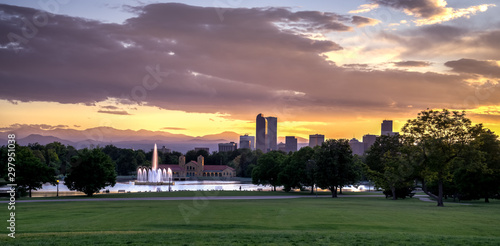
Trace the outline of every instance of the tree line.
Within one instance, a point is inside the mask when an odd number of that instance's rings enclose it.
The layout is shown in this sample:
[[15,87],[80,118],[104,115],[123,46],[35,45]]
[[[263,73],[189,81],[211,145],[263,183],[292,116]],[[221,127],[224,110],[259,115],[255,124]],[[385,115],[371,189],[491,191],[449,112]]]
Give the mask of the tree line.
[[465,112],[444,110],[425,110],[418,114],[417,118],[408,120],[401,130],[400,135],[388,136],[380,136],[365,156],[367,176],[373,180],[376,185],[391,193],[393,199],[406,196],[416,187],[421,187],[425,193],[436,200],[438,206],[443,206],[443,199],[450,197],[457,199],[467,200],[484,198],[486,203],[491,198],[500,198],[500,143],[498,136],[481,124],[473,125],[470,119],[466,117]]
[[[56,185],[59,179],[64,179],[64,183],[72,190],[82,191],[89,196],[107,186],[115,184],[117,175],[136,175],[136,171],[139,166],[151,166],[153,151],[125,149],[110,145],[88,149],[76,150],[73,146],[60,144],[58,141],[44,145],[36,143],[25,146],[16,145],[15,159],[16,169],[16,183],[21,193],[27,192],[31,198],[31,190],[41,189],[43,183],[50,183]],[[228,165],[236,169],[237,176],[244,177],[250,177],[252,169],[257,163],[257,159],[263,153],[259,151],[252,151],[248,149],[240,149],[230,152],[214,152],[210,154],[204,150],[195,151],[191,150],[186,153],[186,158],[188,162],[192,160],[196,161],[199,155],[205,156],[205,165]],[[182,153],[174,151],[170,153],[157,152],[159,163],[178,164],[178,160]],[[1,146],[0,151],[0,176],[6,180],[8,172],[7,168],[8,152],[7,146]]]
[[362,176],[363,166],[361,160],[356,156],[353,155],[347,139],[329,139],[320,146],[312,147],[306,146],[295,152],[287,154],[281,151],[273,151],[263,154],[258,160],[258,165],[253,169],[252,176],[252,180],[253,184],[271,185],[276,192],[276,186],[283,186],[285,191],[288,192],[292,189],[302,189],[309,186],[312,194],[315,186],[323,189],[327,189],[331,191],[333,197],[337,197],[337,190],[341,189],[346,186],[354,184],[361,180]]
[[305,147],[294,153],[287,154],[279,151],[273,151],[262,155],[252,173],[253,184],[271,185],[275,191],[277,186],[283,186],[285,191],[297,188],[311,187],[311,194],[315,186],[332,191],[332,197],[337,197],[337,191],[348,185],[353,185],[362,179],[373,181],[377,187],[382,188],[385,194],[395,199],[411,196],[415,188],[419,187],[428,195],[436,200],[438,206],[443,206],[443,199],[450,197],[461,200],[479,199],[484,198],[487,203],[490,198],[500,198],[500,142],[497,135],[480,124],[473,125],[464,112],[444,110],[425,110],[418,114],[416,119],[409,119],[399,134],[379,136],[367,152],[362,156],[353,155],[347,139],[331,139],[314,148]]

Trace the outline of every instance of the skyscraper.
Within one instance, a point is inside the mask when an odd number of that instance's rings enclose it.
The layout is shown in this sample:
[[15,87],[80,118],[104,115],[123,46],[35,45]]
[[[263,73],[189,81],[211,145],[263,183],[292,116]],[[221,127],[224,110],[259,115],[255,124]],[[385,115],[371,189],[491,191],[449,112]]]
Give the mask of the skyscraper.
[[266,143],[267,143],[266,139],[267,131],[266,133],[267,127],[266,123],[266,118],[264,118],[262,114],[258,114],[256,118],[256,149],[260,149],[261,151],[266,152],[267,148],[266,147]]
[[383,120],[382,124],[381,125],[381,135],[392,135],[393,133],[393,121],[391,120]]
[[318,145],[321,145],[324,141],[324,135],[316,134],[314,135],[310,135],[309,138],[309,146],[313,148],[314,147]]
[[278,150],[277,145],[277,117],[266,117],[267,123],[267,150],[271,151],[274,150]]
[[296,138],[293,136],[286,136],[285,150],[287,153],[291,151],[293,152],[297,151],[297,138]]
[[363,136],[364,151],[368,151],[373,144],[375,143],[377,137],[376,135],[372,135],[368,134]]

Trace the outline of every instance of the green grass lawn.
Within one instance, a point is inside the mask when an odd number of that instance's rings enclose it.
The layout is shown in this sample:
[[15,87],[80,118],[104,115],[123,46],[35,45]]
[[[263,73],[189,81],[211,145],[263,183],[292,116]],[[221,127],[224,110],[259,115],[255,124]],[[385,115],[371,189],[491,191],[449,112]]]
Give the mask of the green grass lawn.
[[16,207],[16,239],[11,239],[3,234],[0,239],[0,245],[193,245],[496,245],[500,244],[500,201],[494,200],[489,204],[477,203],[470,205],[448,204],[443,208],[433,203],[410,199],[393,201],[382,198],[372,198],[354,197],[336,199],[307,197],[295,199],[273,200],[206,200],[202,197],[196,197],[192,200],[178,201],[119,201],[73,202],[18,203]]
[[[79,199],[83,198],[87,199],[104,198],[130,198],[153,197],[185,197],[208,196],[287,196],[289,195],[294,196],[298,195],[311,196],[315,196],[315,194],[310,194],[310,191],[293,192],[275,191],[277,192],[265,191],[177,191],[173,192],[144,192],[124,193],[94,194],[91,198],[84,195],[78,196],[43,197],[32,197],[34,198],[24,197],[20,198],[20,200],[41,200],[74,199],[78,198]],[[344,195],[382,195],[382,192],[343,192]],[[318,195],[323,195],[331,196],[331,192],[318,192]],[[0,200],[8,200],[8,198],[0,198]]]

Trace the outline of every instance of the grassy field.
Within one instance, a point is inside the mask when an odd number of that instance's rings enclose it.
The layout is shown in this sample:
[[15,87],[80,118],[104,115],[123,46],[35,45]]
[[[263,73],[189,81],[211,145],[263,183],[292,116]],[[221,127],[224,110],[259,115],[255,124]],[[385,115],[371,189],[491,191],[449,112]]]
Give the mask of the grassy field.
[[394,201],[378,198],[349,197],[336,199],[307,197],[295,199],[273,200],[207,200],[202,197],[196,197],[192,200],[178,201],[120,201],[74,202],[16,203],[16,239],[9,239],[5,234],[1,236],[0,245],[258,245],[500,245],[500,201],[494,200],[488,205],[481,202],[473,202],[469,205],[449,204],[443,208],[436,207],[434,203],[420,201],[416,198]]

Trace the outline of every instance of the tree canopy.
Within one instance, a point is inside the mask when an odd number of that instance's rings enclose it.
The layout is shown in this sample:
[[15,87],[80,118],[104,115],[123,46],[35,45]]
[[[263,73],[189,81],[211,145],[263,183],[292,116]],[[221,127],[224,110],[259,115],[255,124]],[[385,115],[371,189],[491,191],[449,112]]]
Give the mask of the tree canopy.
[[378,137],[366,155],[366,162],[367,166],[366,173],[370,179],[374,181],[375,185],[384,189],[384,193],[391,193],[394,201],[399,197],[404,198],[409,195],[414,188],[413,171],[413,167],[409,161],[402,139],[399,135],[383,135]]
[[329,189],[332,193],[333,198],[337,197],[337,190],[347,185],[356,183],[361,175],[361,167],[357,165],[358,163],[354,161],[351,149],[347,139],[329,139],[317,150],[315,159],[317,166],[317,186],[323,189]]
[[18,186],[19,187],[28,191],[29,193],[29,197],[31,197],[31,191],[34,190],[41,189],[43,183],[47,183],[56,184],[56,173],[54,168],[48,166],[35,156],[32,151],[28,147],[24,147],[16,145],[15,167],[16,173],[15,181]]
[[[472,126],[471,120],[465,117],[465,112],[450,111],[443,109],[442,111],[428,110],[420,112],[416,119],[409,119],[402,129],[402,136],[409,146],[414,157],[414,162],[417,173],[416,173],[422,184],[422,188],[426,194],[436,199],[438,206],[444,206],[443,201],[444,192],[443,187],[444,183],[452,180],[454,169],[458,161],[466,160],[470,163],[481,161],[471,148],[471,143],[481,130],[481,125]],[[438,188],[437,194],[431,193],[427,188],[428,183],[436,183]]]
[[279,151],[272,151],[262,155],[257,161],[257,166],[253,169],[252,174],[252,183],[254,184],[271,185],[276,192],[276,186],[279,186],[280,184],[278,177],[281,168],[286,157],[286,153]]
[[72,167],[68,175],[65,180],[65,185],[71,190],[75,190],[83,192],[88,196],[91,196],[98,191],[108,186],[114,186],[116,183],[116,177],[115,166],[110,157],[103,152],[102,149],[97,148],[89,150],[85,148],[79,152],[78,156],[74,157],[72,161]]

